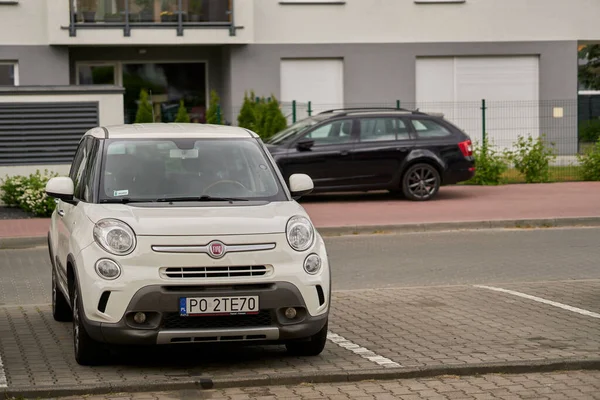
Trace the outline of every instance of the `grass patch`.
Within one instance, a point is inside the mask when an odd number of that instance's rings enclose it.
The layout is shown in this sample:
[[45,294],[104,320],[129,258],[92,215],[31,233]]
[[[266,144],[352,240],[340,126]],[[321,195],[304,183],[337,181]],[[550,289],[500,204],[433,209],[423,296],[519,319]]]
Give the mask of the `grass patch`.
[[[549,168],[550,182],[573,182],[582,180],[579,167],[575,166],[550,166]],[[503,184],[517,184],[526,183],[525,177],[514,168],[510,168],[502,174]],[[458,183],[464,185],[475,185],[472,181]]]

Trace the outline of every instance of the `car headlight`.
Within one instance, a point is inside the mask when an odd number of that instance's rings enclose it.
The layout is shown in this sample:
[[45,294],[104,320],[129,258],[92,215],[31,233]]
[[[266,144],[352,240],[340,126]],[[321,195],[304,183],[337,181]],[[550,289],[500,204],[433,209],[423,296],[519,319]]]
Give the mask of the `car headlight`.
[[126,255],[131,253],[134,249],[136,245],[136,238],[132,229],[125,223],[121,221],[112,219],[104,219],[96,223],[93,230],[93,235],[95,240],[103,249],[112,254],[119,255]]
[[288,221],[286,229],[286,234],[289,245],[295,250],[300,252],[308,249],[314,243],[314,229],[310,221],[306,217],[300,216],[294,216]]

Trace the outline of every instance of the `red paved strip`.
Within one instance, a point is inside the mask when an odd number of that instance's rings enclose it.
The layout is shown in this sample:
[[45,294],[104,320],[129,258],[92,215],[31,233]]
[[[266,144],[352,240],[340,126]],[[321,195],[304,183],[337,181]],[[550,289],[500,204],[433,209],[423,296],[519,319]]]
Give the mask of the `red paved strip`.
[[426,202],[413,202],[402,199],[397,199],[388,194],[340,196],[322,196],[306,200],[302,203],[317,227],[390,225],[419,223],[529,219],[588,217],[600,216],[600,182],[575,182],[571,183],[537,184],[508,185],[492,187],[470,186],[456,186],[442,187],[436,199]]
[[[494,187],[468,186],[453,186],[441,188],[437,198],[427,202],[413,202],[397,198],[388,194],[362,194],[314,196],[300,201],[318,227],[368,226],[444,222],[481,221],[581,217],[593,217],[600,216],[600,182],[573,182],[569,183],[507,185]],[[25,237],[46,236],[49,223],[47,219],[25,219],[21,220],[0,220],[0,237]]]
[[15,237],[35,237],[46,236],[49,228],[49,219],[41,218],[37,218],[35,219],[24,219],[4,220],[0,220],[0,238]]

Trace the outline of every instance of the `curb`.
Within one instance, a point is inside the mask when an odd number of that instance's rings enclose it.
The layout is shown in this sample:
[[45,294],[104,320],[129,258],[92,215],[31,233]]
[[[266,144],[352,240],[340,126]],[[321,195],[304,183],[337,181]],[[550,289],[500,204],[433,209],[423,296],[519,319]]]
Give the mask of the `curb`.
[[[384,234],[407,233],[441,232],[471,230],[516,229],[557,228],[600,227],[600,217],[571,217],[567,218],[531,219],[517,219],[482,221],[440,222],[413,224],[367,225],[354,225],[335,227],[316,227],[320,234],[325,237]],[[37,237],[16,237],[0,238],[0,249],[24,249],[45,246],[47,242],[47,236]]]
[[42,246],[47,244],[47,236],[40,236],[38,237],[16,237],[0,238],[0,250],[7,249],[24,249]]
[[278,374],[266,374],[235,378],[220,378],[200,377],[160,383],[145,382],[96,385],[92,384],[64,386],[59,388],[51,386],[13,388],[0,389],[0,395],[7,399],[14,398],[64,397],[69,396],[96,395],[103,395],[121,393],[153,392],[198,389],[202,390],[281,385],[298,385],[304,383],[331,383],[354,382],[369,380],[388,380],[421,378],[448,375],[462,376],[500,373],[507,374],[534,373],[581,370],[600,370],[600,358],[583,360],[577,359],[561,359],[530,362],[524,361],[438,366],[411,368],[377,369],[358,370],[354,372],[330,372],[322,371],[310,373]]
[[444,222],[440,222],[413,224],[377,225],[369,226],[319,227],[316,228],[324,237],[356,235],[363,235],[405,233],[444,232],[451,231],[474,230],[522,229],[553,228],[600,227],[600,217],[571,217],[567,218],[531,219],[521,219],[478,221]]

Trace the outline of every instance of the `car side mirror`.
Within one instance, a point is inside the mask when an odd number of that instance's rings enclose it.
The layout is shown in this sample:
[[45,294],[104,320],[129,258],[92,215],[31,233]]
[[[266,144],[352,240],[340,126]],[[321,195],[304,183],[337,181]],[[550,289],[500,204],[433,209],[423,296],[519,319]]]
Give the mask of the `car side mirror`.
[[314,143],[314,140],[306,139],[302,139],[304,140],[300,140],[296,145],[296,148],[300,151],[305,151],[309,150],[313,147]]
[[68,203],[72,203],[74,196],[74,183],[70,177],[54,177],[47,182],[45,190],[47,195],[54,198],[62,200]]
[[308,175],[304,174],[294,174],[290,176],[289,181],[290,191],[293,198],[296,199],[309,194],[314,190],[314,184],[312,180]]

